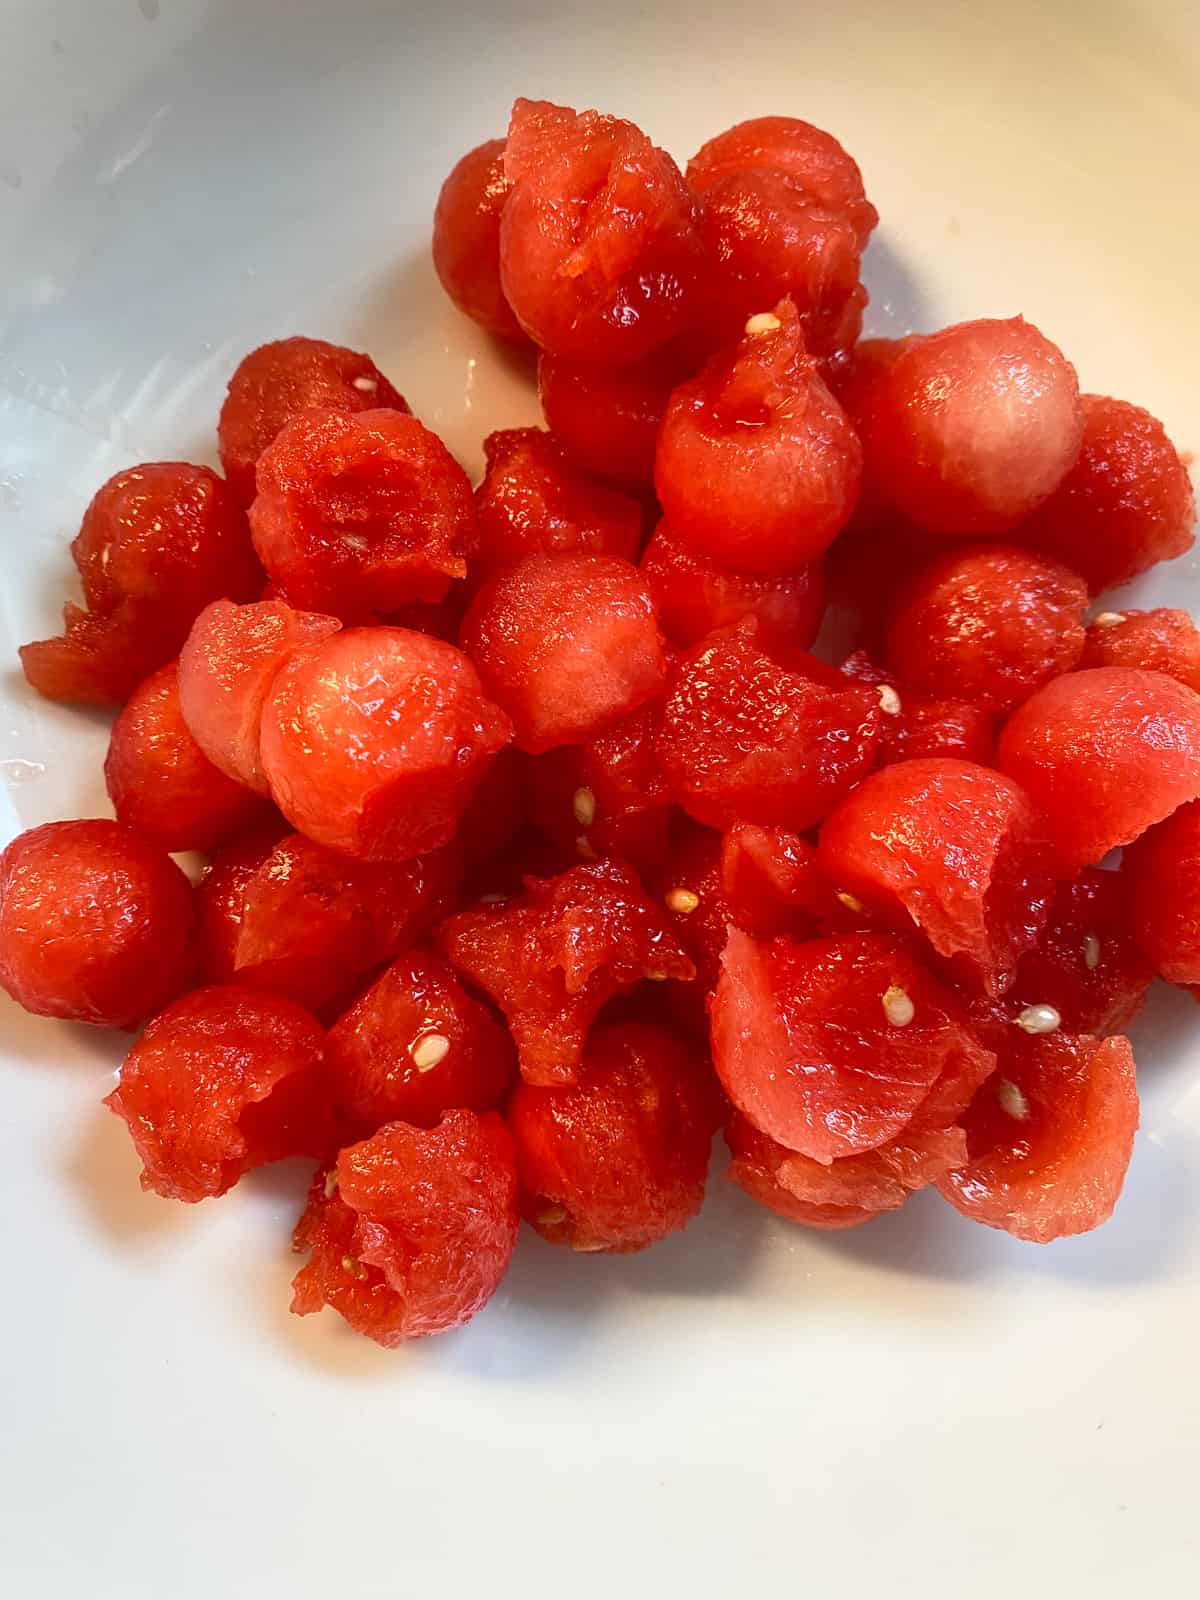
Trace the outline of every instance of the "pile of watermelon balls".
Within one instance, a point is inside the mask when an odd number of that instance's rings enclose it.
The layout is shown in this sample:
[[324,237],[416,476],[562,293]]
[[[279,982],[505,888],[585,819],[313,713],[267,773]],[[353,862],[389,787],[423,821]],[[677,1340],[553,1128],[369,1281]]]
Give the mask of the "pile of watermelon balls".
[[[1131,1153],[1139,1106],[1127,1028],[1153,977],[1200,985],[1200,634],[1182,611],[1088,611],[1097,594],[1192,546],[1194,506],[1186,469],[1158,421],[1130,402],[1085,394],[1057,346],[1019,316],[862,343],[861,253],[877,220],[855,163],[831,136],[788,116],[755,119],[717,136],[681,170],[629,121],[518,100],[508,133],[457,164],[436,206],[433,261],[450,298],[487,331],[534,354],[548,428],[493,433],[478,488],[367,356],[306,337],[263,345],[235,370],[218,424],[223,475],[181,462],[133,466],[98,490],[72,546],[85,604],[66,606],[64,633],[21,650],[27,680],[54,701],[120,705],[104,772],[117,819],[56,822],[21,834],[0,861],[0,979],[29,1012],[142,1032],[106,1102],[126,1122],[151,1191],[191,1203],[223,1194],[250,1169],[285,1156],[319,1162],[296,1234],[295,1312],[329,1307],[384,1346],[462,1324],[498,1288],[523,1219],[546,1239],[580,1251],[635,1252],[683,1227],[700,1208],[715,1131],[723,1129],[734,1183],[775,1214],[816,1229],[862,1225],[931,1184],[964,1216],[1036,1242],[1093,1229],[1112,1212]],[[829,597],[860,645],[837,667],[810,654]],[[196,888],[167,853],[208,854]]]

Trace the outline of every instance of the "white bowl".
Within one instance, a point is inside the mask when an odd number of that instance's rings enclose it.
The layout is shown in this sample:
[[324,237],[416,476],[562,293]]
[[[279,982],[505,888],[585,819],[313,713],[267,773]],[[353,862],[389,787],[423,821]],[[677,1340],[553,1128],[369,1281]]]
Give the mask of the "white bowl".
[[[498,1300],[468,1330],[390,1355],[350,1336],[335,1317],[290,1318],[288,1238],[304,1179],[295,1167],[256,1175],[224,1202],[192,1210],[141,1196],[126,1134],[100,1106],[121,1040],[3,1012],[4,1383],[0,1566],[12,1596],[262,1597],[676,1594],[706,1600],[749,1592],[954,1599],[1196,1590],[1195,1502],[1200,1460],[1196,1330],[1200,1323],[1200,1013],[1164,990],[1137,1029],[1145,1121],[1117,1217],[1095,1235],[1038,1249],[969,1224],[927,1193],[900,1213],[850,1235],[812,1235],[756,1212],[716,1174],[702,1221],[635,1259],[575,1258],[527,1237]],[[1023,311],[1066,348],[1085,384],[1150,406],[1184,448],[1197,445],[1196,154],[1200,147],[1200,25],[1194,5],[1045,3],[645,4],[215,0],[11,0],[6,8],[0,153],[0,503],[4,508],[4,831],[61,816],[102,812],[103,720],[38,702],[14,671],[15,644],[51,632],[70,577],[66,543],[92,490],[119,465],[166,456],[214,461],[214,418],[234,360],[263,339],[303,331],[366,348],[472,468],[487,430],[536,418],[535,396],[438,294],[426,249],[439,181],[462,150],[503,128],[513,95],[528,92],[632,115],[681,158],[733,120],[769,111],[798,113],[836,132],[859,159],[884,222],[867,258],[873,332]],[[1200,608],[1195,562],[1184,559],[1144,583],[1142,594]]]

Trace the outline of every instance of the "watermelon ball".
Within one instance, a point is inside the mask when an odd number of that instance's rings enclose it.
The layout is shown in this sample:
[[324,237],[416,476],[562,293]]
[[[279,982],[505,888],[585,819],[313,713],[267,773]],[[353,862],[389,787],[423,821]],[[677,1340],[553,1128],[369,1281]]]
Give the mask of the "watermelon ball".
[[796,308],[787,300],[749,319],[739,344],[713,358],[698,376],[674,391],[660,429],[655,472],[656,491],[676,537],[694,551],[732,568],[773,574],[793,569],[820,556],[849,518],[857,497],[862,455],[856,434],[807,353]]
[[1099,862],[1109,850],[1129,843],[1182,804],[1200,796],[1200,696],[1161,673],[1114,667],[1076,672],[1045,685],[1015,712],[1001,735],[998,752],[999,767],[1027,791],[1043,817],[1066,870]]
[[486,473],[475,493],[477,540],[471,560],[472,579],[515,564],[531,555],[600,554],[636,561],[642,538],[642,510],[638,502],[616,489],[593,480],[571,463],[558,440],[541,429],[530,428],[496,431],[485,440]]
[[1084,870],[1078,877],[1060,885],[1038,943],[1022,957],[1004,1004],[1016,1015],[1031,1007],[1050,1007],[1068,1033],[1103,1037],[1124,1031],[1141,1009],[1155,971],[1134,938],[1130,868],[1119,871]]
[[125,824],[106,819],[42,824],[15,837],[0,855],[0,985],[28,1012],[79,1022],[131,1029],[180,992],[193,974],[193,907],[192,885],[168,855]]
[[218,853],[197,890],[197,911],[205,973],[210,982],[231,982],[289,996],[320,1016],[337,1015],[365,978],[434,926],[451,908],[460,870],[458,850],[453,843],[406,862],[366,862],[347,857],[294,832],[278,837],[260,831]]
[[185,614],[188,624],[203,605],[219,595],[242,597],[254,592],[262,578],[248,546],[245,520],[223,480],[208,468],[170,461],[127,468],[107,481],[89,504],[71,549],[88,609],[107,616],[126,601],[143,602],[170,611],[158,620],[178,630]]
[[732,570],[693,550],[662,520],[642,555],[640,567],[652,595],[663,631],[673,643],[685,650],[720,629],[730,627],[749,616],[757,617],[764,637],[773,637],[801,649],[808,649],[816,638],[824,612],[824,587],[819,563],[807,563],[791,570],[772,574]]
[[402,628],[350,628],[294,650],[275,678],[261,718],[261,760],[274,800],[294,828],[332,849],[367,860],[407,860],[448,842],[492,758],[510,739],[510,725],[501,711],[487,699],[471,661],[451,645]]
[[664,682],[667,664],[651,598],[639,574],[629,561],[610,555],[536,555],[495,574],[479,591],[464,620],[459,641],[491,696],[513,722],[517,747],[533,755],[560,745],[583,743],[658,694]]
[[698,319],[712,348],[738,339],[748,317],[786,297],[795,304],[809,353],[824,357],[857,339],[867,295],[859,280],[859,244],[847,214],[817,204],[800,184],[779,170],[760,168],[724,174],[706,187],[700,229],[709,262],[702,289],[703,312]]
[[1200,633],[1189,614],[1182,610],[1161,608],[1148,611],[1128,610],[1100,613],[1088,628],[1080,664],[1083,668],[1122,667],[1165,673],[1200,694]]
[[551,879],[527,879],[524,893],[518,898],[461,912],[441,924],[436,944],[458,973],[489,996],[504,1014],[517,1046],[521,1073],[525,1081],[541,1086],[574,1082],[588,1031],[604,1003],[642,981],[691,980],[696,969],[673,935],[659,907],[647,897],[632,867],[612,860],[574,867]]
[[800,186],[818,205],[848,217],[860,247],[864,247],[878,220],[878,213],[865,197],[861,172],[857,164],[833,136],[795,117],[767,116],[743,121],[706,142],[688,164],[687,177],[691,186],[703,195],[726,174],[765,169],[781,172]]
[[661,702],[655,700],[634,711],[585,744],[559,747],[534,758],[530,771],[531,815],[536,826],[557,845],[586,861],[615,854],[642,868],[654,867],[667,852],[675,807],[656,755],[656,739],[661,717]]
[[1034,944],[1045,921],[1054,889],[1051,860],[1039,814],[1019,784],[989,769],[952,758],[905,761],[875,772],[838,806],[821,830],[819,862],[839,892],[902,931],[916,928],[963,981],[992,995],[1005,992],[1022,954]]
[[872,767],[879,734],[880,706],[875,690],[848,682],[842,675],[801,651],[784,651],[763,638],[754,620],[711,636],[681,658],[671,678],[658,743],[658,757],[676,801],[698,821],[720,829],[743,821],[782,826],[799,833],[819,822]]
[[491,139],[473,148],[456,163],[441,187],[434,213],[432,252],[435,271],[447,295],[458,309],[492,335],[520,344],[526,342],[524,334],[503,292],[500,275],[500,217],[512,186],[504,172],[504,139]]
[[465,555],[474,545],[474,521],[469,479],[442,442],[413,417],[396,410],[374,409],[352,415],[330,410],[309,410],[292,419],[260,456],[256,472],[258,493],[249,513],[255,548],[280,597],[297,607],[330,613],[346,621],[369,621],[415,600],[437,603],[446,597],[452,580],[466,575]]
[[181,651],[178,666],[178,688],[181,710],[190,732],[210,762],[231,779],[263,796],[269,792],[258,749],[263,707],[277,673],[296,646],[326,637],[341,628],[338,619],[321,614],[297,611],[278,599],[243,605],[217,600],[199,614]]
[[317,339],[295,336],[261,345],[244,357],[232,375],[217,425],[222,467],[230,488],[242,505],[249,506],[256,494],[255,470],[258,459],[285,426],[303,412],[316,408],[352,414],[384,407],[407,413],[410,407],[367,355]]
[[966,1164],[938,1180],[939,1191],[964,1216],[1037,1244],[1089,1231],[1108,1219],[1119,1195],[1131,1155],[1139,1114],[1134,1062],[1128,1039],[1118,1036],[1102,1040],[1058,1032],[1032,1037],[1015,1030],[997,1071],[979,1093],[965,1118],[969,1155]]
[[260,822],[269,810],[267,802],[217,769],[207,758],[189,730],[181,712],[177,665],[171,662],[154,673],[135,690],[113,725],[105,767],[106,786],[116,817],[165,851],[209,850],[231,834],[240,833]]
[[1084,421],[1075,371],[1063,354],[1032,325],[1019,318],[968,321],[909,342],[894,362],[875,399],[870,430],[864,442],[869,463],[890,503],[919,527],[945,536],[993,536],[1013,529],[1055,490],[1079,454]]
[[886,1211],[899,1209],[909,1197],[965,1163],[968,1143],[962,1127],[906,1129],[894,1140],[878,1148],[825,1164],[790,1150],[760,1132],[735,1110],[726,1127],[726,1140],[734,1157],[728,1177],[767,1208],[802,1224],[823,1228],[856,1226]]
[[915,574],[899,593],[892,609],[886,642],[887,664],[905,686],[927,696],[976,702],[1000,714],[1008,712],[1043,683],[1076,667],[1084,646],[1083,618],[1089,595],[1082,579],[1065,567],[1010,545],[969,546],[943,555]]
[[175,462],[145,464],[119,472],[102,486],[88,506],[70,551],[82,582],[86,611],[69,602],[64,610],[65,635],[23,646],[19,654],[29,683],[48,698],[76,703],[121,704],[149,674],[176,657],[197,614],[214,599],[250,600],[259,590],[263,578],[252,549],[244,513],[226,483],[208,468]]
[[958,1109],[995,1065],[976,1037],[957,998],[923,969],[908,946],[884,934],[850,934],[798,943],[781,938],[762,944],[731,928],[711,1009],[713,1063],[733,1105],[761,1132],[822,1165],[886,1145],[903,1133],[935,1091],[938,1099],[929,1120],[948,1126]]
[[309,1013],[293,1001],[232,985],[197,989],[156,1015],[131,1049],[121,1069],[118,1085],[103,1102],[125,1121],[143,1166],[142,1188],[190,1203],[224,1194],[250,1169],[291,1156],[322,1157],[335,1140],[332,1094],[324,1060],[324,1033]]
[[1142,838],[1125,856],[1133,887],[1132,924],[1139,945],[1159,975],[1170,982],[1190,986],[1200,984],[1200,803],[1191,803],[1181,807]]
[[628,1023],[597,1027],[590,1035],[575,1083],[546,1089],[519,1084],[507,1110],[515,1151],[522,1214],[544,1238],[582,1252],[637,1252],[683,1228],[700,1211],[719,1099],[704,1062],[692,1058],[670,1033],[651,1025]]
[[696,365],[677,342],[628,365],[608,369],[542,352],[538,364],[539,393],[546,423],[576,464],[588,472],[642,495],[652,490],[658,431],[672,391],[695,371]]
[[546,102],[518,99],[514,104],[504,159],[505,174],[512,186],[502,214],[500,236],[501,281],[506,296],[523,328],[542,349],[572,360],[619,366],[641,359],[677,335],[689,323],[703,259],[694,200],[673,160],[630,122],[590,111],[581,113]]
[[1083,395],[1083,438],[1076,460],[1051,496],[1020,530],[1021,541],[1081,573],[1094,594],[1127,582],[1157,563],[1183,555],[1194,544],[1195,501],[1188,470],[1159,421],[1140,407],[1105,396]]
[[449,1112],[435,1129],[418,1129],[397,1121],[338,1153],[335,1165],[317,1175],[294,1237],[294,1248],[310,1256],[293,1281],[292,1312],[305,1316],[330,1305],[355,1331],[390,1349],[408,1340],[450,1330],[472,1319],[494,1294],[507,1269],[517,1239],[516,1178],[510,1137],[499,1115],[460,1109]]
[[442,957],[420,950],[409,950],[399,956],[334,1025],[328,1036],[328,1061],[340,1113],[359,1136],[365,1137],[389,1122],[401,1121],[419,1127],[435,1127],[445,1112],[459,1107],[482,1112],[501,1104],[516,1073],[516,1055],[510,1036],[485,1005],[469,996]]

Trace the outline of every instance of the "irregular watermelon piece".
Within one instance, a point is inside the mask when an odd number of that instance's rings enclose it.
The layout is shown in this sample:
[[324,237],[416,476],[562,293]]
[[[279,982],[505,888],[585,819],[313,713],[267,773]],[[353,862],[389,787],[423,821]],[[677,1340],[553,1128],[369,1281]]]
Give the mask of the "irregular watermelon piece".
[[661,998],[686,1036],[707,1043],[708,1034],[707,1000],[716,983],[732,913],[721,880],[722,835],[682,818],[673,832],[670,850],[651,872],[646,882],[674,935],[696,967],[693,980],[659,986],[667,992]]
[[674,937],[659,908],[645,896],[634,870],[616,860],[575,867],[549,880],[526,879],[526,893],[519,899],[466,911],[448,919],[438,931],[438,945],[456,970],[490,996],[505,1015],[518,1048],[522,1077],[533,1085],[574,1083],[588,1030],[606,1000],[646,978],[691,980],[696,968]]
[[1200,797],[1200,696],[1164,674],[1113,667],[1080,671],[1048,683],[1016,711],[1003,731],[998,748],[998,766],[1025,789],[1047,826],[1065,871],[1099,863],[1110,850],[1129,843],[1184,803]]
[[103,1103],[125,1120],[143,1165],[142,1188],[191,1203],[223,1194],[249,1169],[290,1156],[325,1157],[335,1140],[332,1092],[324,1063],[324,1033],[309,1013],[293,1001],[234,985],[198,989],[166,1008],[149,1024],[124,1061],[117,1086]]
[[726,1138],[733,1159],[727,1176],[760,1205],[785,1219],[822,1230],[835,1230],[859,1226],[881,1215],[879,1211],[850,1204],[821,1204],[799,1198],[779,1179],[779,1168],[790,1152],[735,1113],[726,1126]]
[[731,918],[741,930],[760,940],[782,934],[803,938],[816,931],[817,922],[837,917],[839,906],[833,887],[820,867],[814,847],[786,829],[740,824],[724,833],[721,850],[721,885]]
[[634,711],[585,744],[560,747],[534,758],[530,775],[533,820],[549,839],[584,860],[613,855],[629,860],[640,869],[656,867],[667,852],[674,805],[657,758],[655,743],[661,720],[661,702],[656,700]]
[[546,1089],[520,1084],[509,1102],[508,1119],[514,1142],[523,1214],[543,1237],[581,1251],[630,1252],[640,1250],[685,1226],[701,1207],[713,1132],[719,1120],[719,1095],[706,1067],[661,1028],[635,1023],[597,1027],[589,1038],[575,1083]]
[[822,830],[819,849],[820,864],[840,892],[848,893],[900,929],[916,926],[939,955],[954,960],[962,978],[996,995],[1010,984],[1018,959],[1036,942],[1055,888],[1039,815],[1017,784],[988,769],[952,758],[900,762],[873,774],[832,813]]
[[354,1329],[387,1348],[462,1325],[480,1311],[497,1289],[507,1269],[517,1237],[516,1178],[510,1137],[498,1114],[454,1110],[430,1131],[393,1121],[367,1140],[342,1150],[332,1168],[318,1173],[294,1236],[294,1248],[311,1256],[294,1278],[291,1311],[303,1316],[331,1305]]
[[1161,608],[1148,611],[1129,610],[1101,613],[1088,628],[1080,666],[1084,668],[1123,667],[1165,673],[1200,694],[1200,631],[1186,611]]
[[433,927],[450,909],[461,866],[454,844],[401,863],[364,862],[345,857],[295,832],[278,838],[267,832],[236,843],[215,858],[196,895],[207,974],[213,981],[237,983],[291,997],[319,1015],[337,1014],[364,979]]
[[340,1112],[359,1136],[365,1137],[394,1120],[425,1128],[435,1126],[445,1112],[459,1107],[481,1112],[500,1105],[515,1075],[516,1059],[511,1038],[487,1007],[467,994],[447,964],[438,955],[411,949],[396,959],[329,1031],[327,1056]]
[[676,800],[698,821],[720,829],[746,821],[801,832],[821,820],[872,767],[879,735],[880,705],[873,690],[850,683],[822,662],[800,651],[786,651],[763,637],[752,619],[712,636],[682,657],[671,677],[658,743],[659,759]]
[[[1022,957],[1004,1004],[1013,1016],[1028,1006],[1050,1005],[1057,1012],[1067,1033],[1103,1036],[1123,1032],[1141,1009],[1155,971],[1134,937],[1134,904],[1131,892],[1131,868],[1128,864],[1119,871],[1084,870],[1079,877],[1060,886],[1038,943]],[[1169,916],[1169,899],[1156,907],[1156,915]],[[1187,886],[1188,877],[1173,880]]]
[[355,414],[317,409],[300,413],[284,427],[259,458],[256,469],[257,494],[249,513],[255,551],[269,576],[292,605],[357,623],[373,621],[412,601],[440,602],[446,597],[452,580],[466,575],[465,557],[474,545],[474,516],[469,479],[440,439],[415,418],[400,411],[381,408]]
[[956,998],[925,971],[904,944],[884,935],[849,935],[797,944],[781,938],[762,945],[731,929],[711,1010],[713,1061],[732,1103],[760,1130],[788,1148],[823,1164],[883,1146],[903,1133],[944,1074],[990,1070],[990,1059],[973,1033]]
[[64,635],[23,646],[19,654],[30,685],[48,697],[73,703],[120,703],[152,672],[177,656],[196,615],[214,599],[250,600],[260,589],[263,577],[252,549],[245,514],[223,479],[207,468],[177,462],[144,464],[121,471],[103,485],[87,508],[71,551],[84,591],[86,611],[70,602],[64,607]]
[[1130,1041],[1118,1035],[1105,1040],[1059,1033],[1025,1037],[1016,1030],[995,1076],[984,1085],[965,1118],[970,1160],[937,1182],[940,1192],[963,1215],[1037,1244],[1089,1231],[1108,1219],[1119,1195],[1130,1159],[1140,1111]]
[[[967,1156],[967,1138],[961,1126],[907,1132],[877,1149],[823,1164],[785,1148],[758,1131],[735,1111],[725,1134],[734,1158],[730,1176],[756,1198],[751,1169],[758,1169],[789,1197],[807,1208],[835,1208],[846,1215],[843,1225],[850,1226],[886,1211],[900,1208],[910,1195],[964,1164]],[[802,1213],[792,1219],[802,1222],[810,1220]],[[751,1175],[751,1185],[742,1180]]]
[[1200,985],[1200,801],[1185,805],[1151,830],[1126,854],[1126,867],[1133,884],[1132,925],[1139,945],[1160,976],[1170,982],[1190,986]]
[[877,765],[884,766],[904,761],[948,757],[987,766],[994,762],[997,716],[984,704],[964,700],[931,698],[898,686],[898,676],[878,666],[864,650],[857,650],[842,662],[840,669],[847,677],[877,686],[881,712]]

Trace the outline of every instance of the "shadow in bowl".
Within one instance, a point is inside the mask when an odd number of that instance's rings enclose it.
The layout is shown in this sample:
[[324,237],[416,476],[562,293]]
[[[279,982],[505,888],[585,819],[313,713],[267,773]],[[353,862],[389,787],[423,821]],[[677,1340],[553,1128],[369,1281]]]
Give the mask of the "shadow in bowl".
[[864,320],[864,336],[898,338],[912,332],[929,332],[929,306],[916,278],[904,258],[895,250],[886,236],[877,233],[873,238],[864,257],[862,276],[870,297]]
[[112,1084],[102,1072],[117,1069],[132,1042],[135,1034],[108,1028],[35,1016],[25,1011],[0,991],[0,1055],[26,1066],[47,1067],[57,1072],[78,1067],[97,1083],[97,1097],[107,1093]]
[[860,1227],[839,1231],[806,1230],[809,1236],[823,1247],[862,1266],[891,1273],[949,1281],[965,1281],[987,1277],[1010,1264],[1004,1260],[1005,1251],[989,1247],[1000,1242],[956,1213],[935,1191],[928,1190],[915,1195],[898,1211],[889,1212]]
[[709,1179],[703,1211],[687,1229],[636,1255],[613,1258],[621,1282],[634,1291],[651,1295],[702,1296],[739,1294],[752,1277],[770,1232],[771,1216],[726,1179],[723,1150],[718,1155]]
[[140,1164],[123,1122],[101,1106],[89,1112],[66,1164],[66,1172],[85,1224],[112,1242],[131,1250],[176,1233],[188,1225],[188,1206],[142,1191],[139,1182]]
[[1182,1138],[1178,1140],[1138,1137],[1126,1186],[1111,1219],[1094,1232],[1041,1247],[1030,1246],[1026,1265],[1039,1274],[1051,1274],[1085,1288],[1144,1284],[1166,1276],[1194,1236],[1200,1213],[1200,1196],[1196,1195],[1194,1177],[1199,1153],[1195,1141]]

